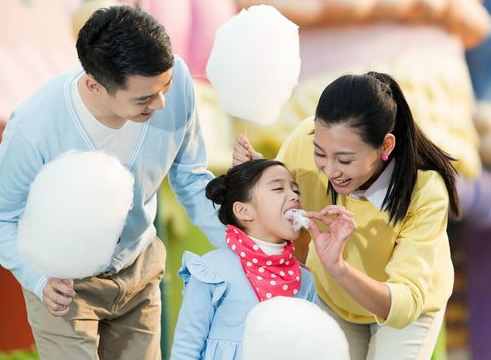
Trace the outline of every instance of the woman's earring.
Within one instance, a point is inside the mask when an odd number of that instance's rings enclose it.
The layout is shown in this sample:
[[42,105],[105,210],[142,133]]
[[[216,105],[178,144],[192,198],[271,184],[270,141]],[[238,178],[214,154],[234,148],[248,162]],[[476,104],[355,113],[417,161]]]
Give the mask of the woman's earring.
[[387,162],[389,158],[389,157],[388,155],[384,153],[383,155],[382,153],[382,157],[381,157],[384,162]]

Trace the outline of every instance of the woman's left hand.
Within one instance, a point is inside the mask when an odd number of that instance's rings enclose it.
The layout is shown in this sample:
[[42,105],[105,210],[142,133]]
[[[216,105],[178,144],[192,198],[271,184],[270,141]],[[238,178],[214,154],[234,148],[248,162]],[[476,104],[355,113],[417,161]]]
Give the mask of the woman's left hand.
[[242,134],[236,136],[233,154],[232,165],[235,166],[251,160],[263,158],[263,155],[255,150],[251,144],[246,136]]
[[315,248],[321,261],[326,269],[330,272],[343,265],[344,261],[342,254],[349,237],[357,228],[353,213],[338,205],[330,205],[319,212],[308,212],[303,215],[312,219],[318,219],[328,227],[327,231],[321,231],[315,222],[311,221],[309,228],[311,235],[314,240]]

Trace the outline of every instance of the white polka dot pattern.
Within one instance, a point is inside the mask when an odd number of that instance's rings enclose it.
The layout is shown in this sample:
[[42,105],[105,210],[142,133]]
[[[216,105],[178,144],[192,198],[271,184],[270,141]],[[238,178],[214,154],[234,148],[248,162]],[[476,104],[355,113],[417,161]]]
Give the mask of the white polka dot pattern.
[[287,241],[282,254],[276,255],[266,255],[247,234],[238,228],[233,226],[228,226],[226,239],[228,247],[238,256],[247,277],[260,302],[276,296],[293,296],[297,295],[301,285],[300,278],[300,265],[293,255],[294,251],[294,246],[292,241]]

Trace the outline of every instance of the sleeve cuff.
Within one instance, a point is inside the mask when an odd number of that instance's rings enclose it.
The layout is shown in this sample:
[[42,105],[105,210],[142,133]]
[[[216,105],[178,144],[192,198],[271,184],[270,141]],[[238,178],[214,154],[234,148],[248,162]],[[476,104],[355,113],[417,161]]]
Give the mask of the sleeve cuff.
[[48,280],[49,280],[49,276],[45,274],[38,280],[33,290],[34,293],[42,302],[43,298],[43,291],[46,285]]
[[385,283],[389,290],[391,297],[391,305],[388,317],[384,319],[376,316],[376,320],[379,325],[384,325],[396,328],[401,329],[410,324],[420,315],[421,310],[418,310],[415,306],[412,295],[409,289],[404,284]]

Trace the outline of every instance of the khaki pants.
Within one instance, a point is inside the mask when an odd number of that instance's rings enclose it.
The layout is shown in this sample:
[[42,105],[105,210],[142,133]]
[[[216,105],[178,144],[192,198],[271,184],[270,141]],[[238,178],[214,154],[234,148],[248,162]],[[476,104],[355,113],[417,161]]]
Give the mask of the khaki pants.
[[160,346],[161,322],[161,301],[159,285],[164,273],[165,263],[165,247],[157,237],[131,266],[113,275],[101,275],[74,281],[74,289],[77,294],[70,306],[70,312],[62,317],[52,316],[38,297],[30,292],[24,291],[29,321],[33,331],[38,352],[41,360],[93,360],[97,359],[106,360],[161,360]]
[[402,329],[397,329],[387,326],[383,326],[376,324],[358,324],[347,322],[336,314],[330,307],[319,298],[319,303],[320,307],[336,320],[344,332],[348,341],[351,360],[428,360],[431,358],[435,345],[443,320],[445,308],[435,313],[424,313],[413,323]]

